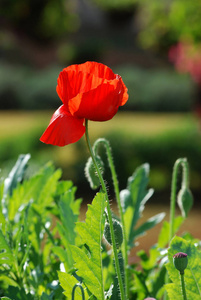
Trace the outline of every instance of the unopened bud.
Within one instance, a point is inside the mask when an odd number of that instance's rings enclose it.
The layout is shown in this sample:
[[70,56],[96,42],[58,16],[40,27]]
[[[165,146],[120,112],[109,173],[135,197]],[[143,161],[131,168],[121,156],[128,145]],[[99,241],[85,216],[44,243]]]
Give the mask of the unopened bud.
[[[116,246],[118,248],[120,247],[123,241],[123,233],[121,224],[115,219],[113,219],[113,226],[115,238]],[[108,222],[106,222],[104,229],[104,237],[109,244],[112,245],[112,241],[111,237],[110,226]]]
[[181,273],[179,274],[184,274],[184,270],[186,269],[188,262],[187,254],[185,253],[180,252],[176,253],[173,257],[173,261],[175,268]]

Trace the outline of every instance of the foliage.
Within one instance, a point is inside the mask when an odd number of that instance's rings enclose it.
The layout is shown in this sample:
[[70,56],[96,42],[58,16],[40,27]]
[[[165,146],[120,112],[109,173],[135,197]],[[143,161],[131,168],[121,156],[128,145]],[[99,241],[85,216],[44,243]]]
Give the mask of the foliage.
[[[182,74],[177,74],[175,71],[162,69],[149,70],[141,68],[126,66],[116,66],[115,72],[122,75],[122,77],[129,91],[129,100],[124,108],[125,110],[150,111],[165,111],[172,112],[189,111],[192,107],[192,101],[195,88],[189,77]],[[59,99],[54,86],[60,71],[57,66],[51,66],[46,69],[38,71],[34,71],[28,68],[11,66],[4,63],[0,63],[1,66],[0,71],[1,80],[0,89],[1,102],[0,107],[2,109],[26,109],[28,110],[58,108]],[[12,76],[14,72],[17,76]],[[144,87],[146,84],[146,90]]]
[[180,237],[173,237],[168,253],[169,262],[166,266],[170,277],[172,281],[172,283],[167,284],[165,287],[169,295],[170,299],[183,299],[181,293],[181,285],[180,281],[179,272],[175,270],[175,268],[173,265],[173,255],[178,252],[181,251],[188,255],[188,264],[187,268],[184,273],[185,279],[187,298],[190,299],[201,299],[201,281],[200,277],[201,257],[200,245],[197,245],[196,241],[192,239],[190,240],[186,240]]
[[116,11],[124,9],[128,11],[129,11],[129,8],[132,8],[137,2],[137,0],[115,0],[111,1],[101,0],[90,0],[92,1],[96,3],[96,4],[102,8],[109,10],[112,9],[116,10]]
[[142,46],[146,48],[153,47],[156,49],[168,49],[172,44],[176,43],[180,40],[184,39],[191,40],[194,42],[200,42],[201,38],[200,22],[199,21],[201,17],[201,4],[198,0],[188,1],[177,0],[171,1],[156,1],[158,0],[150,1],[145,0],[140,2],[140,13],[139,17],[141,28],[138,38]]
[[[126,184],[127,178],[137,166],[147,161],[151,164],[150,184],[158,190],[163,191],[168,189],[171,176],[171,169],[174,162],[180,154],[181,155],[188,158],[190,165],[192,189],[199,190],[201,181],[200,170],[201,166],[199,156],[200,158],[201,144],[200,135],[196,127],[196,121],[189,115],[184,115],[174,126],[178,128],[174,130],[162,130],[161,134],[152,134],[152,127],[156,122],[156,127],[163,128],[163,124],[175,122],[175,116],[173,121],[171,121],[171,116],[161,116],[158,121],[157,115],[144,116],[135,114],[129,116],[122,114],[122,119],[120,113],[113,121],[114,127],[106,128],[107,132],[102,132],[110,141],[113,150],[113,154],[116,164],[116,168],[121,188],[123,189]],[[8,173],[9,168],[11,168],[15,158],[20,153],[32,152],[32,157],[27,172],[31,172],[31,169],[37,170],[40,166],[49,160],[54,159],[57,167],[62,167],[63,175],[63,179],[70,179],[83,190],[87,192],[91,190],[86,185],[86,179],[83,171],[87,154],[82,148],[83,141],[72,147],[73,155],[73,160],[66,160],[72,153],[66,154],[67,150],[63,150],[45,146],[38,141],[42,131],[44,130],[43,121],[43,117],[36,114],[30,114],[30,124],[34,118],[37,118],[38,124],[35,129],[28,129],[33,125],[25,123],[22,133],[15,132],[14,135],[10,130],[6,136],[1,138],[0,157],[0,161],[4,174]],[[134,127],[122,132],[120,124],[129,118],[129,124],[134,120],[140,118],[141,122],[138,126],[138,121],[136,121],[136,127],[143,126],[143,134],[139,135],[138,131]],[[150,119],[150,137],[146,136],[146,128],[148,128],[147,119]],[[105,175],[109,184],[111,181],[107,166],[105,169]],[[119,148],[119,141],[123,143],[124,147]],[[49,118],[47,114],[47,123]],[[8,117],[8,123],[11,122]],[[46,116],[44,111],[44,118]],[[124,161],[123,165],[120,163]]]
[[[130,97],[128,102],[125,107],[125,109],[135,110],[140,111],[163,111],[172,112],[187,111],[191,110],[193,98],[194,88],[193,84],[189,78],[183,74],[178,74],[170,69],[155,69],[149,70],[141,68],[133,68],[129,66],[123,66],[117,67],[115,71],[121,75],[125,83],[128,88]],[[146,89],[144,88],[146,85]]]
[[[21,0],[16,3],[11,0],[7,1],[1,1],[1,11],[4,16],[4,24],[8,23],[17,29],[31,37],[37,40],[46,40],[61,37],[64,33],[74,31],[77,29],[78,22],[77,17],[73,11],[70,5],[66,5],[65,1],[42,1],[36,2],[33,0],[25,1],[27,0]],[[74,26],[71,26],[73,22]]]
[[[96,194],[92,204],[88,205],[85,222],[79,221],[81,199],[76,200],[75,195],[76,190],[71,181],[61,181],[61,169],[56,170],[50,162],[34,175],[26,179],[25,175],[30,154],[20,156],[7,178],[1,180],[0,189],[1,206],[0,221],[0,293],[1,299],[50,299],[71,299],[72,290],[76,299],[82,299],[83,295],[88,299],[120,299],[113,254],[108,249],[108,245],[103,238],[104,224],[108,224],[105,195],[101,190]],[[148,254],[141,250],[138,254],[140,260],[138,264],[130,265],[128,274],[126,271],[124,245],[118,245],[118,257],[122,280],[126,285],[126,276],[128,276],[128,282],[129,299],[144,300],[145,297],[151,296],[159,299],[164,292],[164,286],[166,275],[165,263],[167,259],[167,248],[170,225],[166,220],[163,224],[156,244],[150,249]],[[138,225],[140,219],[147,202],[153,194],[153,189],[148,189],[149,173],[149,164],[144,164],[138,168],[128,180],[127,187],[120,192],[121,205],[123,210],[127,247],[128,252],[135,246],[137,238],[162,221],[164,214],[162,213],[147,220],[142,224]],[[178,271],[173,268],[172,257],[175,252],[182,251],[187,253],[189,257],[189,264],[185,275],[188,295],[197,297],[196,287],[199,286],[199,243],[187,234],[182,238],[173,238],[168,251],[169,262],[166,267],[173,282],[165,286],[168,292],[170,300],[175,298],[180,299],[180,290],[178,282]],[[175,234],[185,218],[178,216],[174,221],[173,230]],[[118,222],[118,226],[122,226],[120,219],[113,213],[114,222]]]

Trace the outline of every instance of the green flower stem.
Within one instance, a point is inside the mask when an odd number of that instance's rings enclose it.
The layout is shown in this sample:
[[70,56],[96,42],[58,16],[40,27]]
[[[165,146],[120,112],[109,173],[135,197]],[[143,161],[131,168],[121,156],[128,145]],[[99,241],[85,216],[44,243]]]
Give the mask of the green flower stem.
[[[178,171],[181,165],[183,167],[182,182],[182,186],[184,185],[188,186],[188,179],[189,175],[188,168],[188,164],[186,158],[181,158],[177,160],[176,160],[175,164],[174,164],[172,177],[171,190],[170,209],[170,221],[169,242],[169,244],[172,238],[173,238],[174,232],[174,228],[175,210],[176,206],[177,188],[177,181]],[[166,277],[165,282],[168,283],[169,281],[168,276],[166,273]],[[163,299],[164,300],[168,299],[167,298],[167,293],[165,293]]]
[[186,300],[187,300],[186,292],[185,288],[184,273],[182,273],[184,274],[180,273],[181,279],[181,283],[182,289],[183,299]]
[[182,187],[184,187],[188,188],[189,186],[189,168],[188,163],[186,158],[184,158],[182,162],[183,171],[182,182]]
[[77,284],[73,287],[72,294],[72,300],[76,299],[75,298],[74,294],[75,296],[75,291],[77,287],[79,287],[81,291],[82,296],[82,300],[85,300],[85,297],[83,287],[82,288],[81,284],[77,283],[79,284]]
[[170,216],[170,224],[169,243],[173,237],[174,233],[174,228],[175,210],[176,205],[177,189],[177,179],[179,167],[181,166],[183,167],[183,171],[182,186],[188,186],[188,176],[189,178],[188,171],[188,164],[186,158],[179,158],[175,163],[173,169],[172,181],[171,188],[171,197]]
[[[86,132],[85,131],[86,142],[91,156],[98,175],[103,191],[104,192],[106,196],[106,200],[107,210],[110,227],[112,243],[113,250],[115,262],[115,265],[118,279],[121,297],[121,300],[127,299],[125,297],[125,296],[123,284],[121,275],[119,263],[117,250],[115,241],[115,237],[112,219],[112,214],[110,209],[109,200],[105,183],[100,170],[96,161],[94,153],[90,143],[88,132],[88,121],[86,118],[85,122]],[[104,299],[104,295],[103,298],[101,299]]]
[[125,287],[126,299],[128,299],[129,292],[128,277],[128,258],[127,243],[125,225],[124,218],[120,198],[119,186],[117,177],[113,160],[112,156],[111,149],[109,142],[105,139],[103,138],[99,138],[94,144],[94,150],[95,154],[97,152],[97,148],[99,144],[99,143],[103,143],[106,149],[107,156],[109,165],[111,171],[114,188],[116,198],[118,206],[119,212],[120,217],[123,230],[123,237],[124,235],[123,244],[124,261],[125,267]]

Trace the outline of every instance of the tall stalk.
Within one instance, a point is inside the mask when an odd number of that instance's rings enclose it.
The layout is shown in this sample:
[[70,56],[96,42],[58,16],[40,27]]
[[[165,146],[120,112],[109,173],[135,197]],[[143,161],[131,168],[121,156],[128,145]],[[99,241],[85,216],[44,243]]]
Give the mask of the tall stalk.
[[113,251],[114,255],[116,271],[119,284],[120,293],[121,297],[121,300],[125,300],[125,293],[123,285],[123,283],[121,275],[119,263],[117,250],[116,246],[115,237],[112,219],[112,215],[109,203],[109,199],[105,183],[100,170],[97,163],[92,147],[90,141],[88,131],[88,121],[86,118],[85,123],[86,130],[85,132],[86,142],[95,167],[101,184],[103,192],[105,193],[106,199],[106,205],[107,209],[108,217],[110,228],[112,244]]
[[109,165],[111,171],[114,188],[116,200],[117,200],[118,208],[121,222],[123,231],[123,251],[125,270],[125,287],[126,299],[128,299],[129,295],[129,291],[128,272],[128,260],[127,243],[125,225],[123,213],[123,210],[121,204],[119,188],[118,180],[117,177],[113,160],[112,155],[111,148],[109,143],[106,139],[102,138],[99,139],[95,141],[93,148],[95,153],[97,153],[97,148],[100,143],[101,143],[105,146]]

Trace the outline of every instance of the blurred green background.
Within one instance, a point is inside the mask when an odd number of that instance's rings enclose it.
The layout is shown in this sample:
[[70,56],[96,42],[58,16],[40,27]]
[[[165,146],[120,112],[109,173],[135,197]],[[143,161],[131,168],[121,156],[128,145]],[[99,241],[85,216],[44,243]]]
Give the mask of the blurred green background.
[[[62,148],[42,144],[39,139],[48,124],[53,111],[60,106],[61,102],[56,93],[57,76],[63,68],[74,63],[82,63],[88,60],[94,60],[105,64],[112,68],[114,72],[121,75],[129,91],[129,101],[111,121],[104,123],[89,122],[92,141],[103,135],[110,140],[112,146],[121,188],[125,187],[127,179],[138,165],[149,161],[151,169],[150,185],[155,188],[159,199],[170,189],[172,168],[176,158],[184,156],[188,158],[191,172],[191,184],[198,204],[201,193],[201,170],[200,107],[201,97],[199,98],[201,88],[199,82],[195,82],[188,73],[178,73],[168,57],[169,49],[176,44],[187,40],[196,48],[200,48],[201,38],[201,2],[196,0],[189,1],[177,0],[73,0],[2,0],[0,4],[0,22],[1,26],[0,39],[0,164],[3,176],[7,173],[20,153],[31,153],[32,158],[28,172],[32,173],[48,160],[53,160],[56,166],[62,168],[64,178],[73,180],[78,187],[78,194],[90,195],[90,189],[84,175],[84,167],[88,154],[83,137],[78,143]],[[109,173],[106,168],[106,178],[110,185]],[[110,195],[114,193],[111,187]]]

